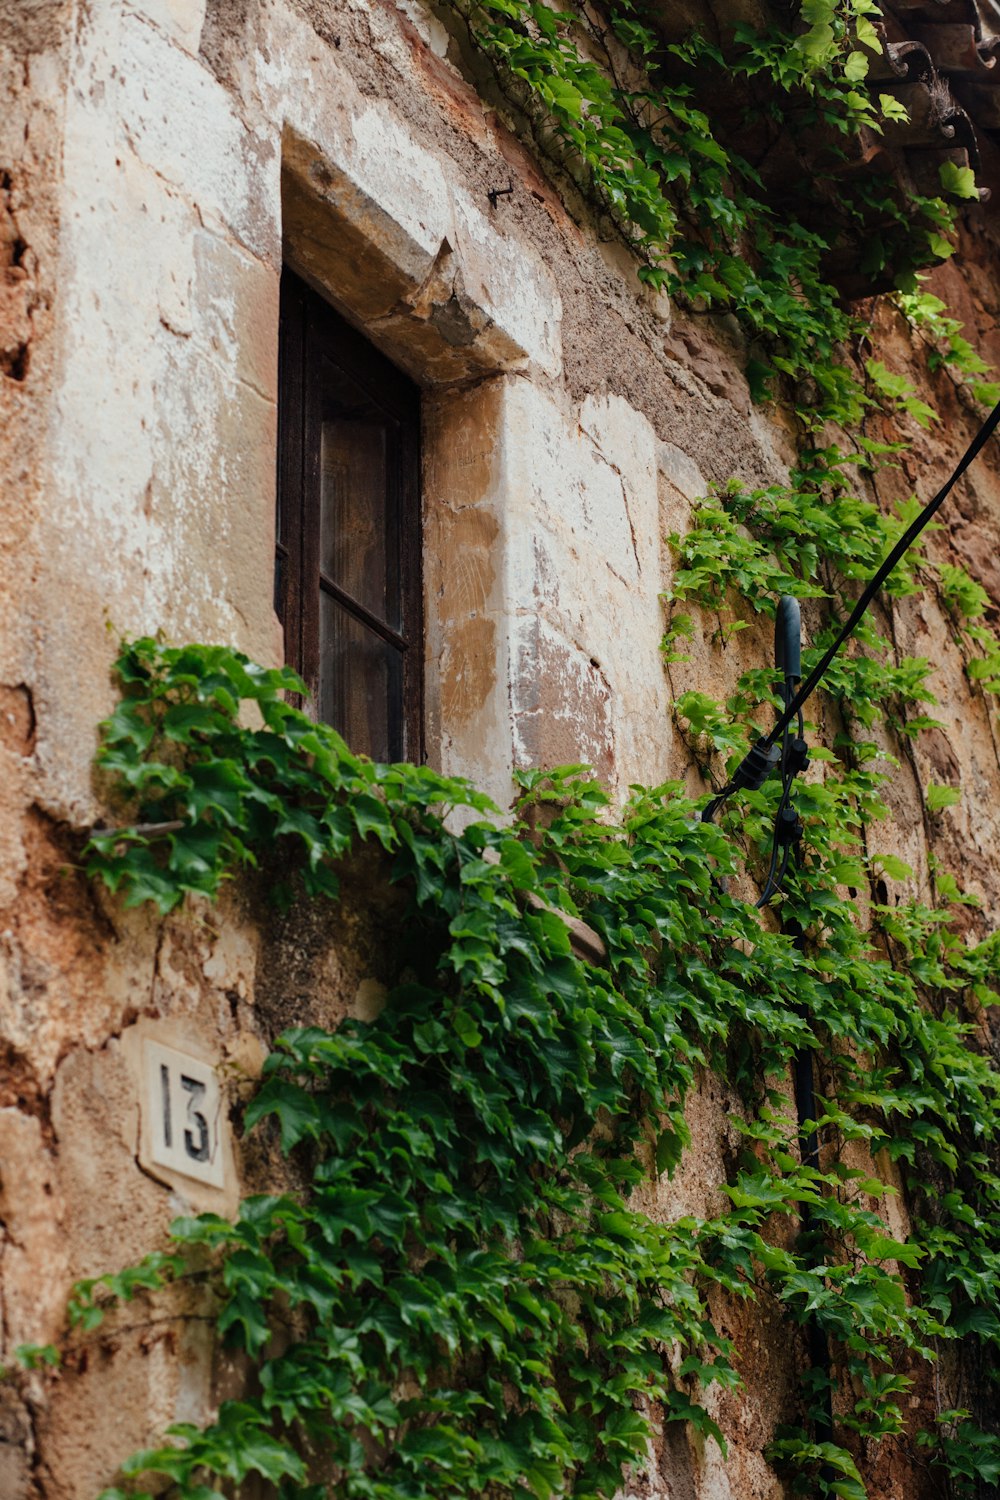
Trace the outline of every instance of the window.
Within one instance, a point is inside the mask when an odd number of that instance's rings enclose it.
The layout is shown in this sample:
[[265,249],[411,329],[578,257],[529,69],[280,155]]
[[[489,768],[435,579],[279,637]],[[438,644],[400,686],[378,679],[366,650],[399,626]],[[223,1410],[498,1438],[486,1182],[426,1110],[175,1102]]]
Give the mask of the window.
[[421,759],[421,617],[419,471],[419,390],[303,281],[286,269],[282,277],[279,349],[278,506],[274,604],[284,627],[286,659],[308,682],[318,717],[340,731],[353,749],[381,760]]

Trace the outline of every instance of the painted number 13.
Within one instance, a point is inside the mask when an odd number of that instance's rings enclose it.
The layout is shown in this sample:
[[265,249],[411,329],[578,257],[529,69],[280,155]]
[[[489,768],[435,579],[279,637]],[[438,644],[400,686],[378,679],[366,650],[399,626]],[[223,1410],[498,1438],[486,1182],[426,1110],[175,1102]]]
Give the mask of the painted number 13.
[[[193,1161],[204,1162],[210,1158],[210,1133],[207,1119],[198,1106],[206,1092],[206,1084],[181,1073],[180,1078],[181,1085],[188,1095],[186,1102],[186,1121],[183,1135],[184,1151]],[[160,1065],[160,1075],[163,1116],[164,1143],[168,1149],[173,1149],[173,1119],[169,1068],[164,1064]]]

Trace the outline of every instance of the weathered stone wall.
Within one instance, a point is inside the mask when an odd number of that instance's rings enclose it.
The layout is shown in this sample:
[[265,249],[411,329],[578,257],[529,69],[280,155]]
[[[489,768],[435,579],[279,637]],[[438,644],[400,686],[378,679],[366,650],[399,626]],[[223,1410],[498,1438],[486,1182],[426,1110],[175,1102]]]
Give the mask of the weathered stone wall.
[[[359,867],[333,931],[275,921],[253,889],[161,924],[94,893],[76,867],[84,832],[102,812],[91,770],[96,725],[114,702],[109,667],[119,635],[233,641],[259,660],[277,662],[281,643],[272,603],[278,281],[284,256],[424,387],[427,738],[431,763],[469,775],[503,804],[514,765],[590,760],[615,791],[693,773],[658,652],[670,559],[664,542],[711,480],[780,481],[793,454],[787,430],[748,400],[739,334],[726,320],[683,320],[638,282],[627,254],[577,202],[570,213],[534,159],[463,77],[455,41],[415,0],[0,0],[0,1049],[0,1335],[4,1350],[57,1336],[68,1286],[162,1245],[168,1220],[186,1206],[231,1207],[242,1174],[266,1182],[271,1163],[243,1162],[220,1191],[152,1172],[141,1159],[138,1039],[147,1034],[217,1063],[237,1097],[275,1032],[288,1022],[370,1012],[387,971],[370,873]],[[125,1455],[174,1420],[201,1419],[235,1373],[214,1367],[206,1306],[163,1298],[86,1345],[56,1386],[37,1376],[25,1404],[0,1394],[0,1494],[13,1500],[90,1500]],[[894,823],[879,836],[926,880],[932,850],[989,906],[996,894],[998,760],[994,726],[933,603],[916,597],[893,612],[898,650],[935,659],[942,729],[915,742],[889,787]],[[768,1310],[720,1309],[720,1323],[741,1341],[746,1391],[712,1398],[733,1449],[728,1464],[668,1428],[635,1494],[773,1500],[784,1492],[761,1454],[797,1385],[799,1357]],[[697,1152],[653,1205],[663,1214],[720,1208],[733,1102],[706,1088],[693,1109]],[[933,548],[953,549],[1000,601],[997,464],[983,459]],[[988,354],[1000,356],[992,238],[980,222],[941,287]],[[931,396],[946,418],[880,486],[886,501],[943,474],[973,423],[941,374]],[[745,635],[721,651],[708,626],[672,683],[723,695],[744,664],[769,661],[771,643]],[[962,779],[963,805],[932,820],[922,812],[921,783]],[[881,344],[923,384],[927,368],[901,328],[882,315]],[[886,1472],[882,1497],[915,1496],[912,1476]]]

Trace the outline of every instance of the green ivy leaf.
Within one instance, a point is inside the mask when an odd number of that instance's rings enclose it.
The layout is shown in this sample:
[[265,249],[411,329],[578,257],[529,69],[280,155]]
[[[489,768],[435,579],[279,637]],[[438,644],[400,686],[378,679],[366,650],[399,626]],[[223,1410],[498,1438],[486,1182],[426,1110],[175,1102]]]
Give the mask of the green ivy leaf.
[[930,813],[937,813],[948,807],[957,805],[961,800],[961,788],[928,783],[924,793],[926,807]]
[[978,200],[979,194],[972,168],[960,166],[950,161],[940,163],[939,173],[943,189],[954,196],[964,199]]

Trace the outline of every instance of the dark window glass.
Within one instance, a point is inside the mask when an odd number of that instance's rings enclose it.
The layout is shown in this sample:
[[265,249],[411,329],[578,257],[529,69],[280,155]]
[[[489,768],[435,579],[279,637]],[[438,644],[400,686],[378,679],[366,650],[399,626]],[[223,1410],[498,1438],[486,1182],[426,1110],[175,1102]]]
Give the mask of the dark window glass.
[[379,759],[420,759],[420,653],[419,394],[416,387],[345,322],[299,278],[286,269],[282,278],[279,389],[279,466],[275,582],[276,606],[284,627],[286,658],[308,682],[318,717],[337,728],[353,748]]
[[[402,652],[360,621],[325,591],[320,600],[320,663],[319,699],[323,718],[338,727],[352,746],[392,746],[394,737],[393,710],[402,698]],[[390,747],[387,753],[377,752],[380,758],[396,758]]]

